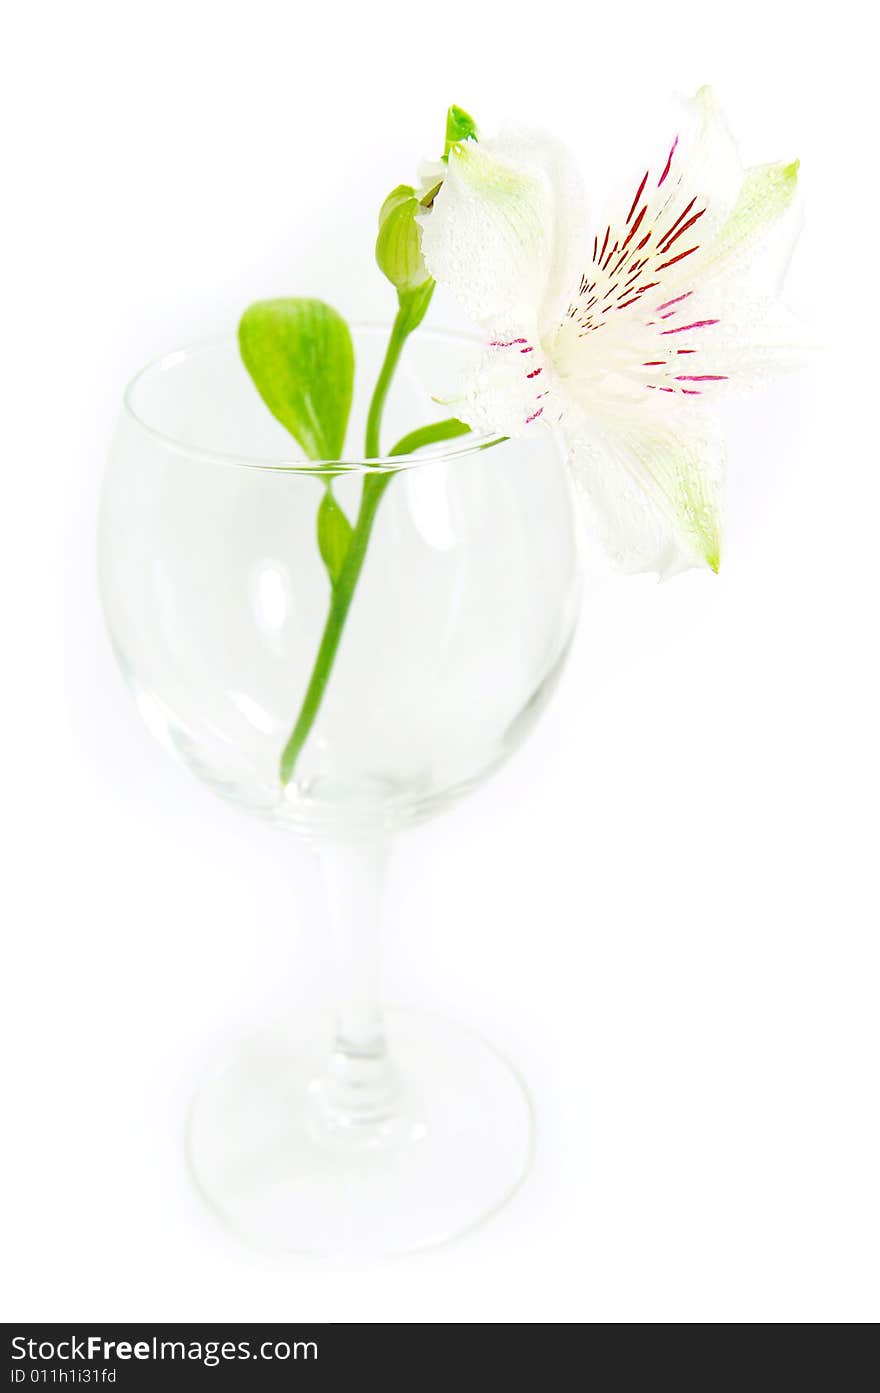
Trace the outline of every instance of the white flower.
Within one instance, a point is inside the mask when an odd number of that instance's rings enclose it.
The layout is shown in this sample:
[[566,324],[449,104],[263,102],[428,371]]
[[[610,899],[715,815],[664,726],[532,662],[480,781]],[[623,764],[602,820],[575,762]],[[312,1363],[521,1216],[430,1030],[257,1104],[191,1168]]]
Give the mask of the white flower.
[[717,570],[720,554],[719,498],[723,464],[723,445],[708,404],[721,390],[759,380],[768,369],[796,356],[796,340],[773,307],[797,230],[796,164],[770,164],[744,170],[709,89],[703,88],[687,105],[681,126],[632,188],[615,215],[590,228],[580,181],[565,151],[548,137],[517,133],[453,145],[433,206],[421,216],[423,257],[434,279],[448,287],[487,336],[487,349],[456,411],[475,430],[517,435],[547,423],[562,430],[572,467],[612,553],[628,569],[667,573],[703,563]]

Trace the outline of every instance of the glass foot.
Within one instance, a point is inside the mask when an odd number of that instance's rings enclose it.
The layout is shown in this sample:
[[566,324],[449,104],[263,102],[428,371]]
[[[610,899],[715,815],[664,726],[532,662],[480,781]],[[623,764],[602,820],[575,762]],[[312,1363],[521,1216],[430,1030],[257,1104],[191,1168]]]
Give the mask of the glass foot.
[[193,1101],[188,1128],[188,1156],[196,1184],[213,1209],[238,1235],[262,1248],[315,1254],[394,1255],[436,1245],[460,1235],[497,1211],[521,1184],[531,1160],[533,1125],[529,1098],[511,1066],[477,1035],[430,1016],[389,1010],[385,1027],[396,1083],[384,1117],[343,1117],[328,1104],[326,1062],[333,1031],[329,1017],[299,1018],[295,1030],[264,1036],[243,1047],[205,1082]]

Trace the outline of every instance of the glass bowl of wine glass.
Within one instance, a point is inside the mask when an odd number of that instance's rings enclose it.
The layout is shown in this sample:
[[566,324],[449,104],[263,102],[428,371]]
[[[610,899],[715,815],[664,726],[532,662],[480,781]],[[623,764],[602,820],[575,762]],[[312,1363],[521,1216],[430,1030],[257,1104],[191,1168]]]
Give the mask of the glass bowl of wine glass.
[[[522,1181],[532,1153],[532,1111],[515,1071],[478,1036],[419,1013],[384,1013],[380,1006],[378,951],[383,878],[389,843],[397,834],[451,806],[490,775],[522,742],[544,708],[565,660],[579,611],[579,571],[575,516],[565,464],[553,435],[542,429],[515,441],[462,435],[418,451],[366,460],[350,449],[342,461],[309,461],[263,405],[231,339],[171,354],[141,372],[127,390],[103,490],[100,530],[100,584],[111,643],[141,715],[164,746],[221,797],[314,844],[320,858],[337,961],[338,1008],[332,1021],[295,1016],[218,1064],[195,1098],[188,1122],[188,1156],[197,1184],[216,1212],[238,1233],[261,1246],[301,1252],[400,1253],[452,1238],[495,1211]],[[386,411],[385,434],[394,440],[433,413],[472,345],[453,335],[423,332],[409,341]],[[383,330],[354,330],[357,370],[351,437],[368,411],[366,389],[383,357]]]

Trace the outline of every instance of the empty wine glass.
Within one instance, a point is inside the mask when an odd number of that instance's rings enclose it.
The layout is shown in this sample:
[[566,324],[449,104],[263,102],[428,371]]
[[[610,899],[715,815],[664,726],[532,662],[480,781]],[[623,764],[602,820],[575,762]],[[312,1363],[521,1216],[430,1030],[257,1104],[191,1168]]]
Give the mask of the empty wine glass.
[[[566,471],[553,436],[543,429],[519,441],[462,437],[411,456],[319,464],[306,460],[260,400],[231,340],[171,354],[141,373],[128,388],[104,488],[100,534],[101,589],[113,648],[142,716],[166,746],[217,794],[311,841],[320,859],[338,968],[338,1009],[327,1027],[302,1014],[241,1050],[206,1080],[191,1108],[187,1149],[196,1181],[214,1208],[237,1232],[264,1246],[311,1252],[402,1252],[451,1238],[492,1212],[513,1192],[528,1168],[533,1130],[529,1103],[514,1070],[479,1037],[428,1015],[381,1012],[377,945],[388,840],[478,786],[519,745],[543,709],[564,661],[577,617],[579,581],[574,515]],[[385,417],[389,439],[431,418],[470,344],[454,336],[421,332],[409,341]],[[367,542],[349,610],[334,634],[334,585],[317,542],[316,517],[327,492],[357,530],[368,507]],[[365,327],[354,333],[358,372],[352,422],[362,422],[384,346],[384,331]],[[302,712],[314,693],[316,657],[334,648],[303,736]]]

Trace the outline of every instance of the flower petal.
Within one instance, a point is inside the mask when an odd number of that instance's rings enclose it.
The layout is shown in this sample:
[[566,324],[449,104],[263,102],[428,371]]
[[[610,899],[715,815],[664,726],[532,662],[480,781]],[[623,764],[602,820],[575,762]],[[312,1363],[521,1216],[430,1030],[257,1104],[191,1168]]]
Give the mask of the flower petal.
[[[810,340],[802,325],[786,311],[777,306],[755,324],[748,326],[747,332],[721,333],[716,338],[706,334],[698,347],[669,350],[665,361],[659,358],[645,368],[646,374],[652,374],[650,386],[666,395],[716,397],[740,396],[764,385],[773,377],[803,367],[816,352],[816,344]],[[682,335],[682,342],[698,343],[695,333],[690,340]]]
[[702,88],[687,105],[683,127],[653,164],[649,164],[616,213],[594,233],[590,259],[583,265],[580,284],[573,284],[568,316],[579,332],[603,328],[620,317],[638,318],[647,299],[659,304],[672,293],[671,287],[697,274],[702,257],[730,216],[742,186],[743,170],[731,138],[709,88]]
[[[711,87],[703,86],[684,104],[679,131],[670,143],[668,154],[655,184],[652,169],[643,199],[648,205],[646,218],[655,231],[656,241],[670,240],[673,228],[678,234],[673,255],[679,255],[692,239],[704,247],[709,244],[734,207],[743,180],[743,166],[730,130]],[[701,209],[705,209],[701,217],[692,223],[694,236],[686,242],[682,228]],[[693,199],[694,203],[687,218],[679,221],[679,216]]]
[[525,336],[517,335],[510,339],[496,339],[489,344],[466,379],[463,397],[454,401],[456,415],[480,434],[496,433],[516,437],[537,423],[550,424],[557,414],[553,376],[545,355],[537,342],[532,342]]
[[802,222],[802,210],[797,190],[799,162],[758,165],[746,170],[737,203],[704,256],[698,270],[698,289],[705,303],[711,298],[717,315],[724,320],[729,332],[749,330],[750,324],[765,314],[778,296]]
[[509,161],[527,168],[540,167],[548,175],[553,191],[554,215],[553,247],[539,318],[539,331],[542,335],[557,325],[564,312],[588,255],[590,243],[587,198],[580,172],[566,147],[547,133],[506,128],[500,142]]
[[802,365],[810,347],[803,329],[775,303],[801,223],[801,210],[796,191],[797,164],[776,164],[747,170],[737,204],[703,257],[687,290],[678,289],[667,301],[646,300],[644,319],[633,332],[635,375],[642,373],[648,386],[685,395],[749,390],[777,372]]
[[[642,174],[613,217],[592,237],[589,257],[548,349],[583,406],[595,395],[627,393],[650,384],[674,332],[715,326],[719,317],[713,313],[695,314],[689,301],[708,250],[730,218],[742,186],[743,170],[736,150],[710,89],[703,87],[687,105],[680,130]],[[674,346],[689,351],[692,345],[681,342]]]
[[[582,404],[604,394],[624,395],[637,385],[669,395],[690,397],[734,389],[747,389],[779,367],[790,366],[803,358],[803,335],[776,331],[769,319],[801,221],[796,194],[797,165],[776,164],[746,170],[734,205],[705,247],[694,242],[703,223],[700,199],[690,198],[653,253],[629,232],[612,264],[599,247],[598,265],[591,266],[554,342],[553,352]],[[694,256],[676,251],[678,246],[693,242]],[[643,234],[642,212],[629,222]]]
[[548,137],[511,134],[487,141],[468,141],[451,148],[443,184],[430,209],[421,215],[423,257],[436,281],[448,287],[466,312],[493,337],[514,336],[524,327],[532,338],[539,334],[548,300],[559,299],[562,280],[571,276],[574,258],[569,247],[573,229],[581,226],[579,181],[564,151]]
[[610,554],[627,572],[652,571],[664,576],[701,564],[717,571],[720,559],[720,500],[724,455],[718,424],[693,402],[680,403],[669,400],[662,410],[649,400],[601,413],[568,412],[562,423],[574,478],[584,492],[590,514]]

